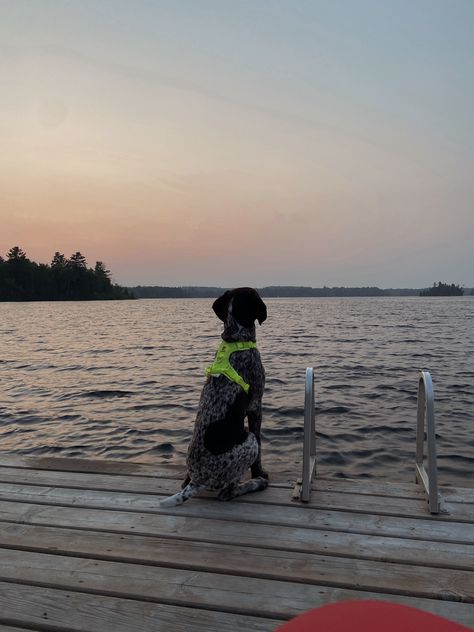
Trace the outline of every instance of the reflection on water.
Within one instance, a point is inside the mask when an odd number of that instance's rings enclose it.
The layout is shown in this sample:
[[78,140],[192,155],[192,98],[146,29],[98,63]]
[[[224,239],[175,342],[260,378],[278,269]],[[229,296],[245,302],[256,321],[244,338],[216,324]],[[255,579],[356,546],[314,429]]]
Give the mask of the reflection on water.
[[[369,477],[408,481],[413,479],[417,379],[419,368],[430,369],[434,382],[439,461],[441,482],[471,485],[474,460],[474,298],[267,299],[269,318],[258,331],[258,340],[268,378],[264,398],[263,450],[269,469],[296,475],[300,469],[305,366],[315,366],[319,472],[323,475]],[[210,307],[212,300],[171,300],[81,303],[0,303],[0,433],[2,450],[22,454],[97,457],[183,464],[205,372],[218,344],[221,327]]]

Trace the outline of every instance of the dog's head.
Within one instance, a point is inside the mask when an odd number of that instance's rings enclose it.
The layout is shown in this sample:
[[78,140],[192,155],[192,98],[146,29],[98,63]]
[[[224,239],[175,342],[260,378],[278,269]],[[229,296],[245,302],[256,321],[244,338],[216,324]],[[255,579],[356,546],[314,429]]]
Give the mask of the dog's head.
[[249,329],[254,326],[256,320],[261,324],[267,319],[267,310],[266,306],[255,289],[246,287],[226,291],[222,296],[215,300],[212,307],[219,319],[225,322],[230,309],[234,319],[242,326]]

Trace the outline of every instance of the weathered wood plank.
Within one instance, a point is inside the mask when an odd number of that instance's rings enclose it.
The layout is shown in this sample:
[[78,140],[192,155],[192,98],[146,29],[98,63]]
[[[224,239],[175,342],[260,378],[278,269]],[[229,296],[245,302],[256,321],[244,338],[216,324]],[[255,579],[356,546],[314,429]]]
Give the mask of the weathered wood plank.
[[37,629],[34,629],[29,627],[28,629],[24,628],[12,627],[8,625],[4,625],[0,624],[0,632],[41,632]]
[[[140,469],[136,472],[122,474],[117,472],[111,473],[99,473],[92,471],[87,472],[67,470],[67,475],[59,467],[62,460],[48,459],[48,463],[58,466],[58,469],[38,469],[0,465],[0,481],[17,483],[51,485],[64,485],[66,481],[69,486],[93,489],[108,489],[118,491],[130,491],[142,493],[156,493],[158,487],[167,492],[180,485],[181,481],[179,474],[184,473],[184,467],[179,471],[171,468],[169,472],[164,468],[158,468],[161,475],[155,474],[156,468],[150,468],[147,476],[140,473]],[[355,494],[402,498],[423,499],[424,495],[422,490],[414,484],[370,483],[363,481],[317,479],[314,489],[319,491],[332,492],[343,492]],[[286,498],[290,498],[294,485],[294,481],[287,484],[283,483],[275,483],[271,478],[271,485],[279,488],[289,490]],[[174,485],[166,481],[160,485],[160,478],[174,480]]]
[[[374,495],[357,495],[350,492],[328,492],[317,489],[312,492],[310,501],[304,506],[316,508],[350,511],[361,513],[368,513],[381,515],[413,517],[423,520],[448,520],[474,522],[474,505],[444,502],[444,508],[449,513],[442,513],[436,516],[429,513],[426,500],[422,497],[418,499],[392,497],[388,498]],[[242,502],[269,504],[288,504],[289,497],[286,490],[269,486],[263,493],[242,497]]]
[[[37,470],[12,466],[6,467],[0,465],[0,481],[5,482],[46,485],[55,485],[91,489],[106,489],[114,491],[129,491],[141,493],[156,493],[161,490],[165,493],[170,493],[175,487],[179,487],[181,480],[177,475],[176,468],[168,472],[164,468],[161,474],[166,472],[167,476],[143,476],[140,472],[131,474],[109,473],[99,473],[68,470],[66,477],[61,469],[41,469]],[[381,497],[385,499],[390,498],[418,500],[424,500],[424,494],[420,487],[414,484],[397,484],[393,483],[358,481],[346,479],[340,480],[317,479],[313,488],[314,493],[328,492]],[[451,502],[463,502],[463,491],[469,500],[470,496],[474,497],[474,491],[467,488],[460,490],[456,488],[446,488],[446,498]],[[289,490],[288,494],[280,493],[281,497],[278,501],[290,502],[291,492],[294,484],[275,483],[271,482],[272,487]],[[51,460],[56,466],[56,459],[48,459],[48,464]]]
[[[58,553],[96,557],[106,559],[147,563],[185,565],[202,568],[203,552],[211,550],[220,564],[213,569],[237,571],[241,568],[241,556],[245,555],[248,560],[255,555],[273,556],[271,549],[294,553],[306,553],[337,556],[432,567],[470,570],[474,569],[474,545],[461,545],[450,543],[437,543],[436,547],[431,547],[431,542],[405,539],[342,533],[286,527],[273,527],[256,530],[254,525],[227,521],[220,525],[204,523],[198,520],[190,529],[185,540],[185,534],[166,533],[166,537],[138,536],[75,529],[72,521],[68,528],[35,526],[37,525],[0,523],[0,547],[46,552],[54,551]],[[231,560],[236,562],[232,567]]]
[[[65,472],[58,470],[39,470],[11,467],[0,467],[0,483],[67,487],[81,489],[105,490],[148,494],[170,494],[179,488],[181,481],[177,479],[163,478],[136,475],[104,474],[77,472]],[[361,486],[353,483],[349,485],[343,483],[339,486],[329,483],[322,485],[318,480],[318,486],[312,494],[331,493],[344,493],[343,499],[347,498],[345,494],[352,494],[357,496]],[[275,489],[275,503],[292,504],[291,493],[293,488],[291,486],[277,485]],[[424,494],[413,486],[413,491],[411,495],[405,493],[403,496],[393,495],[397,500],[401,498],[424,502]],[[377,494],[362,494],[366,496],[381,496],[385,499],[387,495]],[[416,503],[417,508],[422,505]]]
[[[249,615],[260,615],[270,618],[284,618],[293,613],[309,608],[316,595],[315,585],[353,589],[384,594],[389,598],[392,594],[467,603],[474,603],[474,573],[448,570],[443,573],[411,566],[297,554],[290,555],[280,551],[277,555],[254,552],[250,564],[241,556],[242,568],[238,575],[200,570],[108,561],[3,549],[0,553],[1,580],[72,591],[89,592],[113,596]],[[223,566],[214,556],[211,547],[203,547],[203,567]],[[263,577],[253,577],[256,562],[262,566],[258,571]]]
[[[154,479],[147,477],[115,475],[111,476],[82,473],[68,473],[66,477],[64,472],[35,470],[23,470],[19,468],[2,468],[0,472],[0,498],[14,499],[10,496],[17,490],[21,493],[30,488],[33,495],[36,487],[38,493],[43,493],[42,486],[54,486],[59,488],[96,491],[111,491],[119,493],[133,493],[139,502],[139,494],[144,495],[154,494],[169,495],[179,489],[179,482],[174,479]],[[387,498],[375,495],[357,495],[348,490],[342,492],[322,491],[318,489],[313,491],[311,500],[307,506],[321,509],[342,509],[346,511],[384,515],[396,515],[417,517],[428,520],[433,519],[457,520],[474,522],[474,505],[466,504],[444,503],[449,515],[442,514],[434,519],[428,511],[426,501],[422,495],[418,499],[393,497]],[[284,488],[270,486],[264,493],[243,497],[242,502],[269,504],[295,505],[288,490]],[[29,500],[34,500],[31,495]]]
[[281,621],[262,618],[180,607],[169,605],[83,593],[74,593],[62,590],[0,582],[0,620],[13,622],[21,627],[39,626],[43,630],[48,628],[67,630],[71,632],[130,632],[136,630],[143,632],[223,632],[240,632],[245,629],[257,632],[271,632]]
[[[385,481],[378,478],[371,479],[367,478],[354,479],[348,478],[330,478],[317,476],[313,481],[312,486],[312,490],[349,492],[364,495],[368,495],[385,496],[403,498],[419,498],[423,493],[420,487],[413,482],[405,482],[401,481],[395,482]],[[294,481],[289,481],[287,485],[281,482],[275,482],[275,486],[282,487],[293,488]]]
[[[69,506],[75,505],[123,510],[150,511],[159,511],[159,498],[149,494],[68,488],[64,487],[45,487],[37,485],[28,485],[5,483],[0,483],[0,500],[53,504]],[[324,498],[319,505],[316,498],[308,506],[298,503],[277,505],[276,498],[283,491],[269,488],[263,492],[242,497],[239,501],[239,515],[244,513],[261,516],[265,520],[270,516],[290,516],[303,524],[312,518],[315,512],[330,510],[347,512],[342,501],[336,499],[331,505],[331,499]],[[442,517],[432,516],[421,509],[422,518],[418,520],[418,526],[429,532],[433,531],[433,525],[455,520],[451,515],[449,521]],[[212,507],[212,499],[198,505],[194,500],[183,507],[178,508],[181,512],[195,511],[197,507]],[[355,514],[371,514],[375,516],[390,516],[390,513],[383,513],[370,504],[366,511],[351,509]],[[223,503],[219,503],[219,511],[214,511],[213,517],[223,517],[228,509],[224,509]],[[346,495],[348,504],[354,503],[354,499],[350,495]],[[407,516],[416,517],[418,513],[407,510]],[[226,504],[232,508],[236,502]],[[400,516],[398,509],[393,515]],[[269,504],[265,503],[265,498],[269,498]],[[230,509],[232,514],[236,509]],[[283,517],[280,522],[285,523]]]
[[[51,499],[34,497],[42,502],[28,503],[17,503],[4,500],[0,504],[0,520],[8,522],[17,521],[33,524],[49,524],[59,526],[75,525],[102,530],[129,530],[146,534],[182,532],[186,535],[196,522],[186,520],[200,518],[212,529],[216,529],[221,521],[254,524],[256,529],[264,525],[273,525],[361,534],[446,542],[474,544],[474,534],[471,524],[450,522],[420,521],[409,518],[398,518],[331,511],[266,506],[262,508],[238,502],[222,503],[215,501],[194,499],[182,506],[173,509],[144,512],[137,510],[129,503],[124,511],[115,503],[89,503],[80,507],[51,505]],[[105,511],[96,507],[106,507]]]
[[[340,492],[344,492],[363,495],[373,495],[385,497],[413,498],[416,499],[424,496],[424,492],[420,486],[414,483],[390,482],[381,480],[363,479],[331,479],[318,477],[314,481],[312,486],[313,490]],[[474,503],[474,487],[465,487],[440,484],[440,493],[451,502],[459,502]],[[276,485],[280,487],[286,487],[281,482]]]
[[[137,462],[59,457],[46,457],[24,456],[0,452],[0,468],[16,468],[46,470],[61,472],[91,473],[133,477],[167,478],[181,480],[185,472],[185,464],[181,465],[144,463]],[[313,487],[322,491],[346,491],[352,493],[366,495],[376,495],[405,498],[419,498],[422,494],[421,490],[411,483],[395,482],[390,482],[368,479],[337,479],[317,478]],[[474,487],[445,486],[441,485],[441,490],[446,496],[450,502],[461,502],[474,503]],[[291,489],[295,481],[289,479],[288,475],[275,472],[271,477],[271,482],[284,488]]]
[[[227,546],[202,543],[180,542],[182,548],[161,542],[160,551],[155,554],[149,549],[150,559],[132,559],[133,564],[105,561],[100,553],[96,553],[90,565],[76,557],[67,557],[68,553],[78,554],[58,538],[55,549],[63,547],[65,555],[52,555],[14,549],[0,549],[0,565],[3,579],[41,583],[46,576],[51,580],[53,569],[64,573],[53,582],[56,587],[64,586],[73,589],[81,588],[66,581],[65,570],[74,572],[74,582],[88,565],[107,580],[108,591],[112,591],[113,575],[123,576],[128,586],[139,580],[135,578],[135,570],[141,568],[138,576],[155,585],[169,576],[167,583],[182,583],[183,572],[171,573],[172,567],[195,573],[205,572],[205,586],[209,584],[208,572],[223,573],[290,582],[310,583],[386,593],[390,593],[468,602],[474,602],[474,572],[459,570],[433,568],[404,564],[382,562],[346,557],[331,557],[327,555],[300,553],[288,551]],[[212,589],[234,590],[237,582],[233,578],[227,588],[228,581],[225,576],[212,581]],[[265,592],[267,585],[254,582],[257,594]],[[168,570],[157,570],[149,564],[165,563]],[[297,599],[298,588],[295,595],[288,586],[284,594],[292,594],[291,599]],[[81,583],[90,588],[90,580],[81,579]],[[267,616],[277,616],[276,610],[267,612]],[[168,601],[174,601],[175,597],[168,593]],[[198,574],[192,574],[193,580],[197,582]],[[211,605],[200,595],[203,604]],[[224,603],[219,596],[219,603]]]
[[455,487],[442,487],[440,491],[441,491],[442,497],[448,502],[453,503],[474,504],[474,488],[469,488],[465,487],[461,488]]
[[[150,477],[155,478],[170,478],[182,481],[186,473],[186,464],[179,465],[164,463],[148,463],[144,462],[94,459],[70,457],[49,457],[17,455],[0,451],[0,467],[10,468],[10,467],[27,469],[85,473]],[[273,482],[292,484],[291,478],[288,474],[270,470],[270,475]]]
[[185,473],[185,466],[180,466],[169,464],[151,464],[128,461],[107,460],[63,457],[41,457],[16,455],[0,451],[0,466],[42,470],[53,470],[65,472],[78,472],[117,475],[136,475],[178,479]]
[[[322,479],[316,478],[312,489],[327,492],[344,492],[359,495],[371,495],[389,498],[393,497],[418,499],[424,497],[424,493],[421,487],[416,484],[391,483],[382,481],[378,482],[364,479],[355,480],[349,479],[340,479],[334,480]],[[450,486],[440,485],[439,490],[443,498],[449,502],[474,504],[474,488],[470,487]]]
[[[218,519],[237,519],[260,524],[275,524],[342,531],[356,533],[366,533],[418,539],[474,543],[474,531],[471,523],[440,520],[427,520],[411,517],[389,516],[367,513],[359,513],[312,507],[267,505],[237,501],[230,503],[220,503],[216,501],[200,499],[194,499],[186,504],[165,512],[175,515],[185,515]],[[234,509],[234,505],[239,505],[238,510]]]

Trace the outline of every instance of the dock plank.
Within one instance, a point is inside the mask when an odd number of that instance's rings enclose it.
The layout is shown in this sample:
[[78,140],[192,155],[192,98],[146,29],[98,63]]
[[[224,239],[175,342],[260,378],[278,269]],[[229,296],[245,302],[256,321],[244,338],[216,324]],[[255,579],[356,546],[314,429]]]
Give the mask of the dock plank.
[[[146,511],[159,511],[159,500],[164,494],[157,495],[126,492],[113,492],[91,489],[5,483],[0,483],[0,501],[41,502],[53,505],[70,505]],[[316,510],[320,515],[322,511],[352,511],[354,521],[357,514],[378,516],[401,517],[401,512],[397,509],[394,513],[378,510],[371,502],[367,503],[365,512],[359,502],[357,508],[352,507],[353,499],[346,493],[349,508],[344,509],[343,501],[339,498],[336,504],[322,500],[319,505],[316,499],[311,503],[306,504],[286,502],[279,505],[275,500],[275,491],[282,493],[269,487],[265,491],[243,497],[237,501],[243,506],[254,505],[260,508],[240,509],[241,513],[259,514],[270,517],[276,515],[297,517],[299,522],[304,524],[313,519]],[[415,501],[419,504],[417,523],[429,532],[436,531],[433,525],[456,520],[453,516],[433,516],[426,511],[421,501]],[[224,516],[226,511],[224,503],[219,503],[219,515]],[[190,507],[198,506],[194,502],[180,508],[181,512],[188,511]],[[416,517],[416,512],[408,507],[405,516]],[[455,521],[459,523],[463,522],[473,523],[467,516]]]
[[[407,538],[395,538],[274,526],[268,529],[255,529],[254,525],[227,521],[223,524],[207,521],[187,519],[188,536],[183,531],[146,536],[129,536],[129,530],[118,533],[104,532],[80,529],[80,521],[75,520],[74,513],[70,522],[59,527],[40,526],[24,522],[20,524],[0,523],[0,547],[21,548],[38,551],[57,550],[79,555],[100,555],[107,559],[129,559],[139,562],[169,563],[184,557],[191,563],[201,564],[202,552],[214,546],[216,559],[225,558],[224,566],[231,561],[231,556],[235,551],[237,568],[243,546],[258,549],[271,549],[290,552],[351,557],[368,560],[464,570],[472,570],[474,566],[474,546],[440,542],[436,547],[431,547],[431,541],[420,541]],[[194,546],[199,541],[200,547]]]
[[0,451],[0,466],[6,468],[11,467],[38,470],[50,470],[66,472],[76,472],[131,476],[136,475],[177,479],[185,474],[185,467],[171,464],[152,464],[127,461],[64,457],[26,456]]
[[[457,502],[450,499],[459,497],[458,492],[446,499],[443,513],[435,518],[428,512],[426,499],[422,493],[414,497],[394,495],[389,497],[378,494],[364,494],[363,498],[352,490],[358,486],[343,484],[340,489],[333,483],[322,489],[318,487],[314,490],[310,501],[307,506],[316,508],[333,509],[383,515],[408,516],[428,519],[439,519],[474,522],[474,504]],[[154,478],[139,476],[131,476],[95,474],[79,472],[69,472],[67,482],[69,488],[128,493],[133,493],[138,502],[138,494],[167,496],[180,489],[180,480],[167,478]],[[25,486],[24,488],[45,486],[66,487],[64,472],[58,471],[33,470],[9,467],[0,469],[0,495],[7,494],[13,489],[11,485]],[[283,505],[294,505],[291,491],[288,487],[272,486],[257,496],[250,495],[242,499],[243,502]]]
[[[360,513],[369,513],[390,516],[406,516],[415,517],[420,520],[450,520],[470,522],[474,521],[474,505],[469,504],[451,503],[446,498],[443,507],[443,512],[436,516],[429,513],[427,502],[424,497],[415,498],[383,497],[376,495],[358,495],[348,491],[324,491],[316,489],[312,492],[310,501],[304,504],[308,507],[349,511]],[[260,499],[249,496],[241,499],[245,502],[257,502],[265,504],[288,504],[289,500],[286,490],[269,487]]]
[[[8,454],[0,451],[0,480],[2,480],[2,471],[10,469],[19,470],[36,470],[39,476],[43,472],[54,474],[62,472],[92,474],[96,474],[97,481],[103,475],[120,479],[127,485],[134,484],[137,479],[160,478],[182,480],[185,474],[185,466],[165,465],[97,459],[85,459],[61,457],[34,457]],[[331,479],[318,477],[313,484],[313,491],[348,492],[357,495],[370,495],[416,499],[423,498],[423,492],[419,486],[411,483],[381,481],[377,479]],[[474,486],[460,488],[456,486],[441,484],[441,492],[451,502],[474,504]],[[289,489],[293,489],[294,479],[285,475],[274,473],[270,479],[273,486]]]
[[[0,451],[0,470],[4,468],[29,469],[62,472],[70,472],[117,476],[152,478],[164,478],[182,480],[186,470],[185,465],[158,464],[111,460],[62,457],[43,457],[16,455]],[[418,498],[423,495],[420,487],[407,482],[391,482],[368,478],[360,479],[332,479],[318,478],[313,484],[313,490],[330,491],[348,491],[352,493],[363,495],[379,495],[388,497],[413,498]],[[451,502],[474,503],[474,486],[460,488],[452,485],[445,485],[441,484],[441,491],[448,497]],[[294,477],[271,472],[271,483],[277,487],[292,488],[294,484]]]
[[[104,472],[84,471],[80,467],[77,471],[70,469],[74,466],[69,463],[69,469],[63,470],[57,465],[58,469],[37,469],[18,466],[13,466],[14,460],[10,466],[1,465],[2,460],[0,456],[0,481],[5,482],[62,486],[65,481],[71,486],[95,489],[108,489],[114,491],[131,491],[141,493],[156,493],[160,488],[165,493],[170,493],[175,487],[180,485],[182,478],[174,470],[166,476],[155,475],[155,468],[150,468],[148,475],[144,475],[147,469],[143,466],[136,472],[126,474],[113,472]],[[314,491],[337,492],[343,492],[357,495],[372,495],[387,498],[409,498],[417,500],[424,498],[423,490],[415,485],[360,481],[353,481],[346,479],[331,480],[327,479],[319,479],[313,487]],[[288,490],[286,498],[290,497],[295,483],[275,483],[271,480],[272,487]],[[450,488],[451,493],[455,493],[456,489]],[[64,478],[65,470],[69,476]],[[51,459],[47,459],[47,463],[51,463]],[[164,474],[164,469],[158,472]]]
[[0,582],[0,622],[13,620],[28,628],[38,626],[41,630],[58,629],[74,632],[129,632],[137,630],[141,632],[215,632],[237,632],[243,630],[251,630],[257,632],[271,632],[281,621],[235,614],[231,615],[216,611],[167,605],[150,602],[84,593],[77,593],[64,590]]
[[[311,583],[376,592],[439,599],[451,599],[468,603],[474,602],[474,574],[466,570],[444,569],[442,573],[436,568],[323,555],[270,550],[221,547],[201,543],[197,552],[200,556],[187,557],[190,547],[183,547],[183,552],[174,560],[168,556],[166,566],[152,566],[148,563],[134,561],[127,570],[125,563],[77,557],[69,555],[53,555],[15,549],[0,549],[1,578],[23,582],[42,583],[46,575],[54,585],[78,589],[82,583],[92,588],[97,575],[111,593],[117,576],[130,588],[139,583],[138,592],[130,595],[135,597],[151,595],[142,583],[150,584],[149,590],[164,590],[161,584],[176,586],[182,595],[182,584],[188,586],[191,579],[195,586],[216,592],[222,590],[228,594],[250,590],[260,596],[268,591],[268,579],[288,582]],[[301,588],[291,589],[289,583],[278,595],[278,607],[287,610],[291,601],[297,601]],[[201,590],[196,603],[207,604],[206,597]],[[174,593],[167,590],[168,601],[176,601]],[[282,613],[274,610],[265,614],[272,617]],[[289,596],[290,602],[282,603],[283,595]],[[217,603],[224,604],[226,599],[220,596]],[[78,585],[71,585],[70,575]],[[246,576],[244,580],[235,578],[242,575]],[[60,578],[53,579],[55,572]]]
[[37,629],[34,629],[30,627],[27,630],[26,628],[12,627],[9,625],[2,625],[0,622],[0,632],[41,632]]
[[[308,609],[316,602],[321,602],[320,587],[329,585],[319,582],[316,575],[313,580],[299,583],[277,578],[273,580],[257,578],[246,575],[236,575],[190,569],[110,562],[94,559],[11,551],[1,551],[2,582],[27,583],[32,586],[113,597],[200,609],[213,610],[235,614],[284,620]],[[462,582],[462,573],[457,573],[458,577],[447,577],[445,585],[450,589],[441,593],[445,600],[452,598],[462,601],[464,596],[458,590]],[[365,590],[362,583],[354,588],[360,592]],[[384,594],[391,600],[393,594]],[[346,586],[333,586],[329,587],[349,588]],[[414,579],[406,574],[410,582]],[[325,574],[320,570],[318,576]],[[384,591],[376,590],[380,595]],[[413,598],[413,594],[404,596]]]
[[[73,493],[66,495],[62,489],[60,498],[50,493],[20,495],[20,502],[0,497],[0,521],[18,521],[19,511],[29,523],[34,518],[36,524],[56,524],[60,526],[73,520],[85,528],[119,529],[125,528],[146,534],[166,531],[188,533],[190,523],[185,518],[201,518],[216,523],[228,520],[256,525],[275,525],[293,527],[301,529],[315,529],[380,536],[385,536],[466,544],[474,544],[474,531],[471,524],[442,521],[428,521],[409,518],[380,516],[339,511],[316,510],[311,508],[259,506],[246,504],[238,501],[223,503],[213,500],[193,500],[179,507],[170,509],[160,509],[157,502],[149,501],[150,511],[144,512],[141,503],[126,502],[103,494],[98,498],[89,494],[77,496]],[[32,498],[37,502],[26,502]],[[17,494],[10,497],[18,498]]]

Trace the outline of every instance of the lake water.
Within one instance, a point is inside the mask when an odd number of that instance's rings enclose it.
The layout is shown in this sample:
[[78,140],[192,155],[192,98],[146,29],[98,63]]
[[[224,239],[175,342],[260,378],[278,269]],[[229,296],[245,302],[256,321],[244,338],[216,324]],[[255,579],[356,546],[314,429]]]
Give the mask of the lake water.
[[[263,459],[268,470],[296,476],[301,467],[304,378],[306,365],[315,367],[319,473],[333,477],[374,477],[402,481],[413,481],[418,373],[420,368],[430,369],[434,382],[440,482],[474,486],[474,297],[448,298],[267,299],[268,319],[256,334],[268,378],[264,396]],[[0,303],[0,449],[9,453],[121,459],[145,462],[183,464],[204,376],[220,340],[221,324],[211,310],[212,300],[174,299],[113,302]]]

